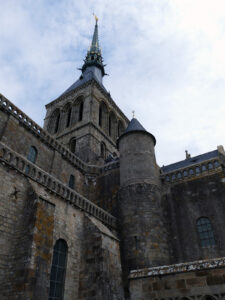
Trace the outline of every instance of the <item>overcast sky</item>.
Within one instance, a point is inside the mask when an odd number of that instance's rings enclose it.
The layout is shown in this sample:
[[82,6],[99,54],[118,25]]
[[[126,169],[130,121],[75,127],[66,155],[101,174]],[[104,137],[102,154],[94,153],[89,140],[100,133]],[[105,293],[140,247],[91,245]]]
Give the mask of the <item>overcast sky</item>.
[[81,66],[92,37],[94,26],[93,11],[99,18],[99,28],[100,42],[108,76],[104,78],[104,84],[114,100],[126,115],[130,118],[134,109],[137,118],[146,129],[156,136],[157,142],[156,148],[157,160],[160,166],[185,159],[185,148],[194,156],[216,149],[217,145],[225,143],[225,0],[94,0],[79,1],[73,0],[0,0],[0,92],[42,126],[45,113],[45,104],[56,98],[78,78],[81,72],[76,69]]

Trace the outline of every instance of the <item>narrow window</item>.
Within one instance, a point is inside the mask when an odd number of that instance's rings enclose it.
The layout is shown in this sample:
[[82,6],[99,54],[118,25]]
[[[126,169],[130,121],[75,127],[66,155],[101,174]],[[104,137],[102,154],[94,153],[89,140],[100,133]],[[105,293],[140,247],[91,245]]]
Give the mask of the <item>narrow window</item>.
[[102,124],[102,107],[100,107],[99,110],[99,125],[101,128]]
[[35,163],[37,158],[37,150],[34,146],[30,146],[29,151],[27,157],[27,159],[33,163]]
[[50,287],[49,300],[63,300],[64,286],[66,269],[67,251],[67,245],[65,241],[61,239],[57,240],[54,247],[52,264],[50,278]]
[[186,177],[187,177],[188,174],[186,170],[183,172],[183,176]]
[[198,219],[196,225],[197,223],[197,230],[199,235],[201,246],[202,248],[211,247],[215,245],[215,240],[213,231],[212,226],[209,219],[206,217],[202,217]]
[[104,143],[102,141],[101,146],[101,150],[100,148],[101,156],[101,157],[105,159],[106,152],[106,148]]
[[209,163],[208,165],[208,169],[213,169],[213,167],[212,163]]
[[170,180],[170,178],[167,174],[166,179],[166,181],[169,182]]
[[74,175],[71,174],[69,179],[69,183],[68,186],[72,189],[74,189],[75,182],[75,178]]
[[206,166],[204,165],[202,165],[202,171],[206,171]]
[[76,149],[76,140],[74,137],[70,142],[70,151],[73,153],[75,153]]
[[67,116],[67,120],[66,127],[69,127],[70,123],[71,117],[72,108],[69,108]]
[[196,174],[199,174],[200,172],[200,168],[198,167],[195,168]]
[[80,104],[79,109],[79,121],[82,121],[83,115],[83,100]]
[[59,128],[60,115],[59,113],[56,117],[56,121],[55,126],[54,133],[58,133],[57,132]]
[[[37,150],[34,146],[30,146],[29,151],[27,157],[27,159],[31,162],[35,164],[37,157]],[[25,171],[26,174],[29,174],[30,168],[29,166],[26,166]]]
[[111,136],[111,124],[112,120],[111,116],[109,116],[109,136]]
[[189,175],[193,175],[194,173],[193,169],[190,169],[189,171]]
[[219,162],[217,161],[214,162],[214,167],[216,168],[220,166]]

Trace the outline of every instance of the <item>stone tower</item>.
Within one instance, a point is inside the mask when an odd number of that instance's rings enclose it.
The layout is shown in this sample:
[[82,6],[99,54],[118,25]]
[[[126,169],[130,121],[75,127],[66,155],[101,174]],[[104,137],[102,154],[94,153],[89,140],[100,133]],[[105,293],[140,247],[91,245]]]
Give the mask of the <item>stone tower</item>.
[[121,135],[118,141],[120,156],[120,182],[119,201],[120,223],[122,245],[123,263],[126,274],[131,270],[168,264],[168,257],[167,234],[163,223],[161,207],[161,189],[159,168],[156,163],[154,147],[156,142],[155,137],[144,129],[137,119],[133,118],[130,123],[124,134]]
[[60,97],[46,105],[47,112],[44,124],[44,128],[54,136],[58,140],[84,161],[92,163],[102,164],[107,157],[117,156],[118,152],[116,146],[116,140],[122,133],[127,126],[128,120],[113,100],[103,84],[103,78],[106,74],[98,38],[98,24],[96,20],[92,42],[85,58],[84,63],[81,69],[81,77],[67,89]]

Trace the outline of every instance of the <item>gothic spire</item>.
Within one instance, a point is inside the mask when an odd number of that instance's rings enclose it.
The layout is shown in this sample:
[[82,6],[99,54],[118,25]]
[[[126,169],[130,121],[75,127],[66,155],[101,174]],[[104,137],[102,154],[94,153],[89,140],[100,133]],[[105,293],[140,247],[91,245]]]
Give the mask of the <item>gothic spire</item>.
[[105,74],[106,76],[103,63],[103,59],[101,54],[101,50],[99,45],[98,32],[98,18],[95,16],[96,23],[95,24],[94,32],[91,45],[89,49],[85,58],[84,63],[82,67],[82,72],[84,72],[88,66],[94,66],[100,69],[103,77]]

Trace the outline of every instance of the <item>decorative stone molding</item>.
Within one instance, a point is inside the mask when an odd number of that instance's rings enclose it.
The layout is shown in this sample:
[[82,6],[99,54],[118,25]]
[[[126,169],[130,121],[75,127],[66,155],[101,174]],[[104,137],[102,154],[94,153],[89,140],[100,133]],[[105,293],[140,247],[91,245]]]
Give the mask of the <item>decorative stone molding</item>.
[[60,197],[65,201],[69,202],[72,206],[76,207],[84,211],[100,220],[107,225],[111,227],[116,228],[116,218],[93,203],[75,191],[71,189],[60,181],[32,163],[2,143],[0,141],[0,160],[2,164],[6,164],[11,167],[15,169],[24,175],[30,178],[39,184],[43,186],[48,190],[56,195]]
[[200,270],[213,269],[218,268],[225,267],[225,257],[221,258],[195,261],[194,262],[182,263],[172,265],[168,265],[157,267],[134,270],[130,271],[129,279],[134,279],[143,277],[147,277],[163,275],[178,273],[188,272]]
[[185,168],[180,169],[162,174],[161,177],[166,183],[172,184],[177,183],[195,178],[196,179],[197,177],[204,176],[222,171],[222,167],[220,161],[219,163],[219,158],[212,158],[214,159],[207,160],[200,163],[191,165]]

